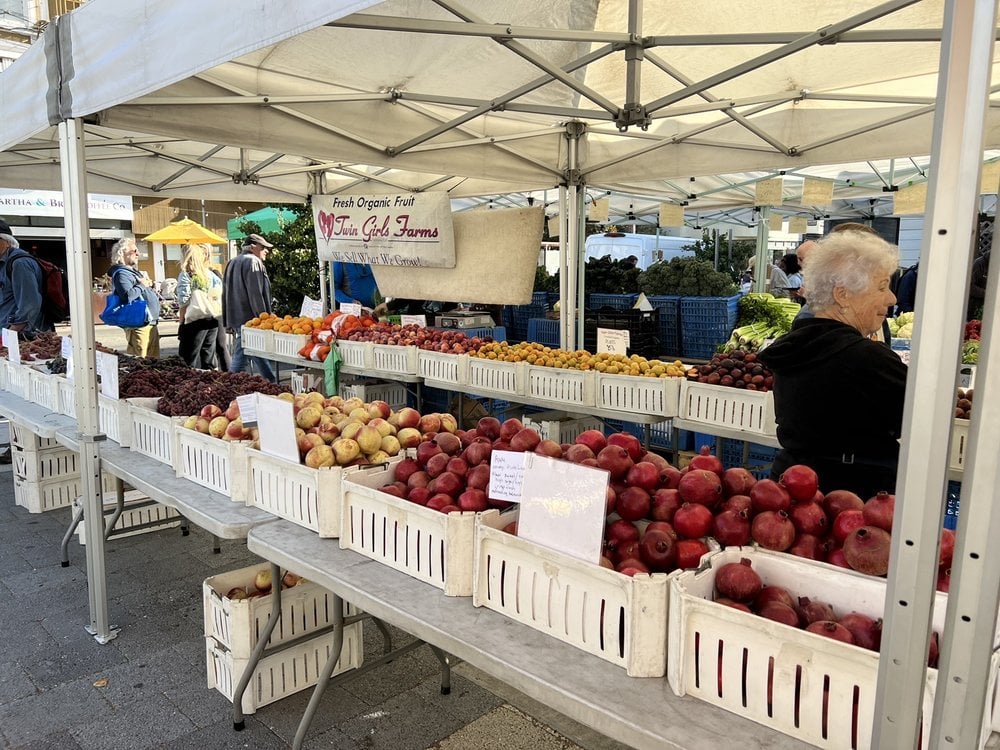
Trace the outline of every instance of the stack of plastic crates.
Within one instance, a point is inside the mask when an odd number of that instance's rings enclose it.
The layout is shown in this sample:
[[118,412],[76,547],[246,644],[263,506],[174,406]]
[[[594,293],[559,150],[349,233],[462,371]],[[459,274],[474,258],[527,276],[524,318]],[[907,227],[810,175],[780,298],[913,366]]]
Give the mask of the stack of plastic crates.
[[544,318],[533,318],[528,321],[527,334],[527,340],[543,344],[552,347],[558,347],[560,343],[559,328],[560,320],[552,320]]
[[587,310],[585,314],[584,327],[584,348],[591,352],[597,352],[597,328],[627,330],[629,334],[629,353],[654,358],[659,356],[661,348],[659,336],[659,310],[645,311],[629,309],[620,311],[610,310]]
[[682,352],[680,328],[680,306],[681,296],[654,296],[647,299],[653,307],[659,311],[659,331],[660,345],[662,354],[678,358],[682,356]]
[[638,298],[638,294],[589,293],[588,298],[588,307],[596,310],[605,307],[609,307],[619,310],[627,310],[632,308],[635,304]]
[[547,304],[532,303],[527,305],[513,306],[505,306],[504,311],[504,324],[507,335],[507,340],[513,343],[528,340],[528,324],[531,319],[544,318],[548,308]]
[[[723,442],[723,452],[720,457],[725,467],[729,468],[741,466],[745,468],[758,479],[764,479],[770,476],[771,467],[777,452],[776,448],[755,444],[749,444],[746,465],[743,460],[743,441],[728,439]],[[696,438],[696,450],[701,447]],[[718,445],[717,439],[714,445]]]
[[[662,422],[650,424],[650,449],[672,450],[671,429],[671,423],[669,419]],[[605,434],[609,435],[616,432],[626,432],[638,438],[641,442],[645,443],[645,425],[641,424],[610,419],[604,419]]]
[[680,301],[681,341],[682,354],[687,357],[710,359],[718,347],[729,339],[737,320],[737,304],[740,297],[737,295],[729,298],[721,297],[683,297]]

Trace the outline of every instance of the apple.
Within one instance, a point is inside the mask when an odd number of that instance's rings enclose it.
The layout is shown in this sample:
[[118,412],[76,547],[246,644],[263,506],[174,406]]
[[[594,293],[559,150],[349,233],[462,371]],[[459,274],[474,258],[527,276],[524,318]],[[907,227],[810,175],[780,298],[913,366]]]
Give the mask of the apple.
[[313,447],[305,454],[304,461],[305,465],[311,468],[318,468],[332,466],[336,463],[333,449],[330,445],[323,443]]
[[409,407],[405,407],[396,412],[397,423],[399,428],[417,428],[421,420],[421,414],[416,410]]
[[322,416],[322,410],[316,406],[310,405],[301,409],[296,416],[296,424],[303,429],[308,429],[318,425]]
[[231,422],[235,420],[240,417],[240,411],[238,402],[234,398],[230,403],[224,414]]
[[222,414],[223,410],[215,404],[208,404],[201,409],[200,416],[210,420]]
[[263,568],[265,569],[258,570],[254,579],[254,586],[259,592],[266,593],[271,590],[272,582],[272,576],[270,568]]
[[407,427],[399,430],[396,437],[401,447],[405,449],[417,447],[421,442],[422,436],[418,429],[411,427]]
[[298,451],[303,456],[307,455],[311,450],[319,445],[326,445],[326,444],[322,437],[314,433],[306,433],[297,440]]
[[332,420],[328,422],[321,422],[317,428],[317,432],[324,440],[328,444],[332,443],[340,434],[340,429]]
[[335,455],[337,464],[343,466],[358,458],[361,452],[359,445],[355,440],[348,438],[341,437],[333,442],[331,446]]
[[382,437],[389,435],[395,435],[397,431],[395,427],[389,423],[386,419],[377,416],[368,422],[368,426],[373,427],[378,430],[378,431]]
[[305,579],[290,571],[286,571],[282,578],[282,587],[287,588],[293,587],[302,584]]
[[367,406],[367,409],[370,415],[374,418],[388,419],[392,411],[388,403],[381,400],[371,401]]
[[195,426],[194,428],[195,430],[204,434],[209,434],[210,419],[200,416],[196,420]]
[[382,436],[377,429],[369,425],[363,425],[354,438],[359,445],[361,450],[365,454],[370,454],[380,449]]
[[201,417],[197,415],[193,415],[186,418],[182,426],[187,429],[195,430],[197,422]]
[[226,417],[220,414],[221,415],[217,416],[210,420],[208,433],[213,437],[221,438],[225,435],[230,422]]
[[401,449],[400,443],[397,437],[392,435],[383,436],[379,449],[391,456],[397,455]]
[[370,420],[372,418],[367,409],[360,407],[351,410],[348,415],[351,419],[367,424]]
[[345,413],[349,413],[355,409],[366,407],[364,403],[360,398],[352,397],[343,401],[343,403],[340,407]]
[[443,413],[439,415],[441,423],[441,427],[439,431],[442,431],[450,433],[455,433],[458,429],[458,423],[456,418],[449,413]]
[[224,438],[237,441],[247,439],[250,430],[244,429],[241,418],[238,416],[228,423],[224,437]]
[[226,597],[231,600],[244,600],[248,598],[248,594],[245,588],[239,587],[234,587],[227,592]]
[[346,438],[355,439],[359,433],[366,425],[360,422],[352,420],[350,420],[345,423],[341,423],[339,427],[341,436]]
[[419,421],[417,427],[422,433],[437,432],[441,431],[442,422],[441,421],[441,415],[437,413],[430,413],[422,416]]
[[381,450],[377,450],[367,456],[369,463],[374,464],[386,463],[391,457],[385,452]]

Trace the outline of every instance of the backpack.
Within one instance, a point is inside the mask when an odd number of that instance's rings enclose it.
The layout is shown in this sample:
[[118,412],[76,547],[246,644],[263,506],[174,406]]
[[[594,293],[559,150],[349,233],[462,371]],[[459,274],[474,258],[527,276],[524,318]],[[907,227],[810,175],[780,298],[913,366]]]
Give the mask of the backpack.
[[[53,325],[68,319],[70,312],[68,279],[64,270],[48,261],[34,256],[29,256],[40,266],[42,273],[41,287],[42,301],[42,311],[44,322]],[[10,264],[7,264],[8,281],[10,281]]]

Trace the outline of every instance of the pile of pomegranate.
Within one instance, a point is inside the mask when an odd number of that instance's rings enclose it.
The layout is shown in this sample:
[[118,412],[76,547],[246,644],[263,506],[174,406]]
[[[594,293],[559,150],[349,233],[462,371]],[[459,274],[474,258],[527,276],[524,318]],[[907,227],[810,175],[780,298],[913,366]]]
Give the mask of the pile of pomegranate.
[[[875,651],[880,649],[883,621],[858,612],[842,613],[838,616],[831,604],[803,596],[796,597],[786,588],[775,585],[765,585],[747,557],[738,562],[728,563],[716,569],[714,602],[829,638]],[[928,655],[928,667],[938,667],[938,635],[935,631],[931,636]]]

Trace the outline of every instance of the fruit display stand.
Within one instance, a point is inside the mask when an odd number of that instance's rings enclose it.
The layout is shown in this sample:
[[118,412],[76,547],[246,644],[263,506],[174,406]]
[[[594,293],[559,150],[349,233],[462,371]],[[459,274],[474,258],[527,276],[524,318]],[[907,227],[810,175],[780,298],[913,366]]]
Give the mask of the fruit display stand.
[[597,373],[593,371],[557,368],[525,364],[525,395],[534,402],[570,408],[596,408]]
[[175,422],[175,469],[178,476],[189,480],[229,498],[234,502],[247,504],[248,500],[246,451],[249,443],[242,441],[228,441],[184,427]]
[[298,352],[310,341],[310,336],[303,334],[296,334],[272,332],[271,350],[278,355],[287,356],[298,356]]
[[64,377],[59,377],[57,382],[58,404],[56,411],[61,414],[74,418],[76,417],[75,400],[75,386],[74,382]]
[[[879,653],[792,627],[712,601],[716,570],[725,564],[748,558],[765,585],[783,586],[795,596],[819,596],[841,614],[856,611],[878,619],[885,609],[886,580],[791,556],[750,548],[729,548],[711,556],[699,571],[684,571],[670,578],[668,653],[668,681],[676,695],[694,697],[821,748],[871,747]],[[927,668],[923,715],[931,717],[938,670]],[[944,625],[947,595],[938,593],[935,598],[933,628],[940,633]],[[993,707],[986,706],[983,741],[988,737]],[[922,742],[927,748],[930,734],[925,723]],[[992,681],[996,681],[997,663],[992,669]]]
[[173,467],[176,453],[177,431],[181,426],[182,419],[159,414],[156,410],[158,398],[133,398],[127,400],[128,415],[130,424],[130,436],[129,447],[132,451],[147,456],[168,466]]
[[777,447],[773,394],[769,391],[749,391],[728,386],[714,385],[685,380],[680,385],[680,397],[678,415],[674,422],[674,428],[705,433]]
[[470,357],[466,354],[455,354],[422,350],[418,350],[417,374],[426,381],[459,385],[464,384],[468,378],[468,370]]
[[31,368],[24,364],[15,363],[5,359],[5,365],[6,379],[5,390],[18,397],[30,401],[30,384]]
[[[10,442],[12,447],[28,453],[36,453],[54,450],[60,447],[58,441],[53,437],[44,437],[37,434],[28,426],[19,422],[15,416],[10,419]],[[37,412],[42,412],[42,409],[36,409]],[[53,430],[51,434],[55,435]]]
[[98,394],[98,411],[100,428],[107,436],[109,440],[116,442],[123,447],[128,447],[130,442],[131,422],[127,405],[124,401],[108,397],[102,394]]
[[409,393],[406,386],[400,383],[390,382],[366,382],[360,378],[355,381],[349,382],[341,381],[338,395],[345,399],[358,398],[367,403],[378,400],[384,401],[389,404],[391,409],[398,410],[408,405]]
[[241,329],[241,342],[244,350],[254,350],[260,352],[265,352],[273,349],[273,331],[257,328],[243,326]]
[[29,400],[54,412],[59,412],[59,380],[64,379],[60,376],[45,372],[32,368],[29,372]]
[[[32,480],[20,476],[15,473],[13,479],[15,504],[26,509],[30,513],[41,513],[71,506],[81,495],[82,489],[78,471],[75,475],[68,475]],[[106,472],[102,474],[102,489],[104,493],[114,492],[114,478]]]
[[596,406],[601,409],[668,417],[677,417],[680,399],[681,378],[640,377],[602,373],[598,372],[596,376]]
[[340,537],[340,547],[357,552],[442,590],[449,596],[467,597],[472,595],[475,521],[479,515],[486,524],[497,526],[501,524],[499,512],[493,510],[482,513],[460,512],[445,514],[382,492],[378,488],[395,480],[395,464],[387,467],[367,468],[344,477]]
[[[522,362],[508,362],[471,357],[469,362],[467,387],[472,392],[478,395],[514,400],[527,393],[526,380],[527,380],[526,365]],[[429,383],[437,387],[448,388],[450,384],[445,382],[439,383]]]
[[523,425],[535,430],[543,440],[551,440],[558,443],[572,443],[582,432],[593,429],[601,430],[603,425],[600,419],[591,416],[571,414],[560,411],[546,411],[529,414],[525,414],[522,419]]
[[[127,491],[120,509],[117,502],[104,502],[104,517],[114,517],[114,523],[109,538],[120,538],[173,528],[180,526],[182,520],[179,512],[174,508],[152,501],[135,491]],[[86,545],[86,519],[82,518],[82,501],[78,497],[74,502],[74,518],[79,514],[80,520],[76,527],[75,532],[81,545]]]
[[588,563],[548,549],[490,526],[481,519],[476,522],[473,604],[478,607],[486,607],[621,667],[632,677],[662,677],[665,673],[667,640],[666,619],[668,575],[663,573],[631,577],[593,563]]

